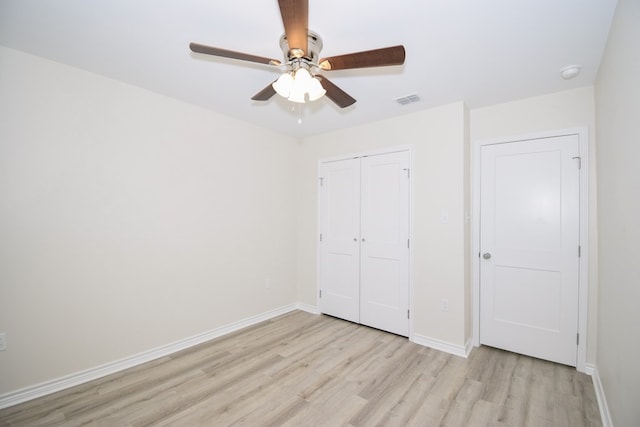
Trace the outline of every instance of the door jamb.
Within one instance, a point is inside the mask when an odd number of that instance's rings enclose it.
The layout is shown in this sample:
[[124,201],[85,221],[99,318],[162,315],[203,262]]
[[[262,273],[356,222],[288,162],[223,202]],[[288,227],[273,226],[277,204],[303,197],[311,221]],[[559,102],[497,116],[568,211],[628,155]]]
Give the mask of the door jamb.
[[475,347],[480,346],[480,282],[479,278],[480,270],[479,255],[481,250],[480,241],[480,151],[483,146],[497,144],[573,135],[577,135],[579,139],[579,154],[581,158],[581,168],[579,178],[579,237],[582,255],[579,259],[578,331],[580,338],[577,347],[576,369],[581,372],[587,372],[586,358],[588,335],[588,301],[589,279],[589,198],[589,156],[588,129],[584,127],[549,131],[530,134],[487,139],[474,141],[473,145],[472,176],[472,191],[473,195],[472,206],[472,288],[473,301],[472,305],[473,337],[472,342]]

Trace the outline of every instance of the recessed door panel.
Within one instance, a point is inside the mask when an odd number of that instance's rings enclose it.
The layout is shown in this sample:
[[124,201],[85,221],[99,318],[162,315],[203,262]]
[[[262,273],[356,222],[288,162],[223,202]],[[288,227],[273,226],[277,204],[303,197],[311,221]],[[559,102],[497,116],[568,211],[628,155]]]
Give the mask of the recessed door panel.
[[[495,267],[494,316],[495,321],[512,324],[518,326],[556,333],[561,330],[561,272],[502,266]],[[518,300],[528,301],[526,305],[514,304]]]

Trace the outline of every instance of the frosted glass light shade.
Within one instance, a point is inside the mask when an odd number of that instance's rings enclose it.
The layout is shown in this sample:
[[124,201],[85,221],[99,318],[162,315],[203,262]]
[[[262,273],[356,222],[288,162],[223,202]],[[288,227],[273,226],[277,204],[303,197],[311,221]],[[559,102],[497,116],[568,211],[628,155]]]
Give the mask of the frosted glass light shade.
[[280,76],[277,81],[272,84],[273,89],[281,96],[286,98],[290,96],[291,91],[294,84],[294,80],[290,73],[285,73]]
[[317,78],[312,78],[309,83],[308,88],[309,101],[314,101],[320,98],[325,95],[326,91],[322,86],[320,82]]
[[293,102],[300,103],[305,103],[305,96],[306,92],[305,89],[304,84],[297,84],[295,82],[288,98],[288,100]]
[[311,75],[305,68],[301,68],[296,71],[295,75],[295,79],[297,82],[306,83],[311,79]]
[[305,103],[305,96],[308,90],[308,85],[311,78],[310,74],[304,69],[300,69],[296,71],[293,83],[289,96],[288,100],[294,102],[301,103]]

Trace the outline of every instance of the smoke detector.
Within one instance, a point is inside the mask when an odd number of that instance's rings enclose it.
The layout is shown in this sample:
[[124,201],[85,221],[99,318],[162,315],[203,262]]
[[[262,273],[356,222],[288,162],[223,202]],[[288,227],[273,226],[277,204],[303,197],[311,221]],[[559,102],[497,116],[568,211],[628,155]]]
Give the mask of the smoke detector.
[[560,70],[561,77],[566,80],[568,80],[572,79],[576,77],[580,74],[581,70],[581,66],[579,65],[570,65]]

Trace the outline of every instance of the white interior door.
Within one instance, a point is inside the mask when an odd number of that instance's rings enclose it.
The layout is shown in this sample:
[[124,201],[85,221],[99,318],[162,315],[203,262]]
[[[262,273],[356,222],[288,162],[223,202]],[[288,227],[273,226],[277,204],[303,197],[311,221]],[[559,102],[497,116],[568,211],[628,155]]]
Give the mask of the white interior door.
[[482,146],[481,150],[480,277],[480,343],[544,359],[575,366],[577,350],[579,263],[579,148],[578,135]]
[[323,164],[321,172],[320,204],[321,208],[320,220],[321,237],[319,275],[321,295],[319,306],[321,312],[354,322],[359,322],[360,241],[360,159],[349,159]]
[[409,331],[408,311],[409,295],[408,249],[409,229],[409,160],[408,151],[361,158],[361,250],[360,323],[408,337]]

